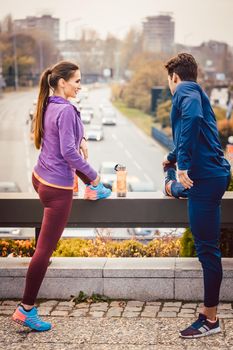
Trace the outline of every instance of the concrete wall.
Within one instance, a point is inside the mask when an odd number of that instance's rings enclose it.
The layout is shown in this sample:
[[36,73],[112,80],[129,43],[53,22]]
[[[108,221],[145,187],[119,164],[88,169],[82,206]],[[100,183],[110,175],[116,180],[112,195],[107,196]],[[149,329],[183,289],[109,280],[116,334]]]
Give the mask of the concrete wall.
[[[146,301],[150,301],[159,299],[164,300],[187,300],[194,301],[203,299],[203,283],[202,272],[200,264],[196,258],[62,258],[52,258],[52,263],[49,267],[45,278],[40,289],[38,297],[49,299],[69,299],[71,295],[76,296],[82,291],[89,295],[96,293],[102,294],[114,299],[134,299]],[[0,298],[22,298],[27,269],[31,258],[0,258]],[[232,259],[228,258],[223,258],[224,276],[221,292],[221,300],[232,301],[233,293],[233,272]]]

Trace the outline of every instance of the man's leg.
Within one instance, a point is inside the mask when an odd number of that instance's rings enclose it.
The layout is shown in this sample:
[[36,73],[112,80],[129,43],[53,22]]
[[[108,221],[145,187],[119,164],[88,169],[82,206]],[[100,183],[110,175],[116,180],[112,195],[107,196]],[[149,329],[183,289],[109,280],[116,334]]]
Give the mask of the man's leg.
[[227,177],[214,178],[198,180],[194,181],[194,185],[189,193],[188,205],[190,225],[194,240],[198,258],[202,265],[204,280],[204,308],[197,321],[180,333],[181,337],[189,338],[198,337],[215,333],[220,332],[219,321],[216,317],[217,306],[219,302],[219,296],[222,277],[222,273],[221,254],[219,246],[220,232],[220,205],[221,199],[226,189],[228,180]]

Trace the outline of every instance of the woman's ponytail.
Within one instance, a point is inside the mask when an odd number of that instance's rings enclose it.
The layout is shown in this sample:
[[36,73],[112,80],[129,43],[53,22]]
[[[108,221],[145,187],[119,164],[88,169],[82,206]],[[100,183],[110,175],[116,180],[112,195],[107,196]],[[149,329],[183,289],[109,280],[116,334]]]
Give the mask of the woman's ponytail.
[[52,73],[51,69],[46,69],[43,73],[40,80],[39,91],[37,106],[35,117],[34,141],[34,142],[37,149],[40,149],[42,141],[43,135],[43,123],[44,115],[48,100],[50,91],[50,87],[48,79],[50,74]]

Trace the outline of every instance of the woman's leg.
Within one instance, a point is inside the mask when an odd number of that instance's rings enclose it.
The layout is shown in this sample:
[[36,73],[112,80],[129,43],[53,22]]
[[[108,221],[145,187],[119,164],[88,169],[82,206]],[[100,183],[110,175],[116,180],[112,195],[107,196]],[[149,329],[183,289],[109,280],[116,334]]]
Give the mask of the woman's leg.
[[40,183],[36,183],[34,179],[34,187],[38,192],[40,199],[44,206],[44,213],[39,237],[36,249],[29,266],[26,277],[26,284],[22,302],[25,305],[34,305],[38,292],[48,267],[49,260],[59,240],[66,225],[71,209],[72,203],[73,191],[69,190],[59,189],[47,186]]

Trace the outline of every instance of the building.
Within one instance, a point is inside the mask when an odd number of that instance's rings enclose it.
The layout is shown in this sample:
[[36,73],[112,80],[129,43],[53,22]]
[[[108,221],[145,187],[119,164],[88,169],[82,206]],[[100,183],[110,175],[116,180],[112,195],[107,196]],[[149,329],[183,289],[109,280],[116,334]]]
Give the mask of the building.
[[59,41],[60,20],[49,15],[44,15],[40,17],[32,16],[28,16],[24,19],[20,19],[14,20],[14,27],[16,31],[27,30],[37,30],[43,32],[44,32],[48,35],[50,35],[53,40],[57,42]]
[[159,14],[161,15],[147,17],[143,23],[143,50],[156,53],[172,53],[174,46],[174,29],[175,27],[173,19],[170,13]]
[[233,54],[230,47],[227,43],[211,40],[207,42],[203,42],[200,46],[187,46],[176,44],[176,52],[188,52],[194,56],[198,63],[201,69],[204,76],[204,80],[210,80],[222,82],[233,79]]

